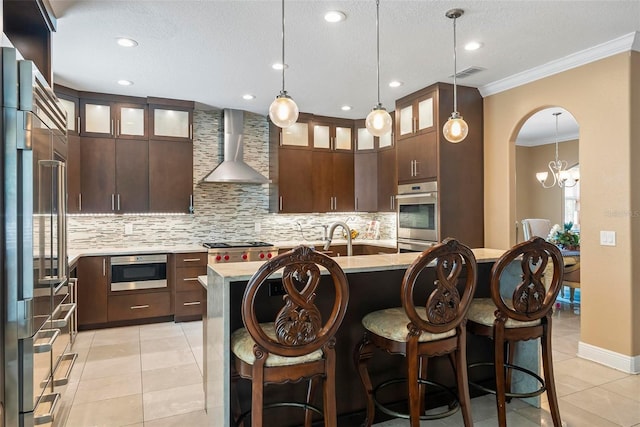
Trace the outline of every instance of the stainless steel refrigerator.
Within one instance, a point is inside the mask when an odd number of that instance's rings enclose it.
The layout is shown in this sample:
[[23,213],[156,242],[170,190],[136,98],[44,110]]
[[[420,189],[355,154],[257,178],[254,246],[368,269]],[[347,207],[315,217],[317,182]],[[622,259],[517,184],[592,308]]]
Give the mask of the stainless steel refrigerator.
[[63,390],[76,358],[70,351],[72,343],[74,303],[67,269],[66,204],[66,181],[65,162],[67,150],[66,112],[50,87],[31,61],[19,60],[17,52],[14,48],[2,48],[0,52],[2,118],[0,123],[2,138],[2,230],[3,252],[0,260],[2,275],[2,326],[0,330],[3,342],[2,355],[2,422],[7,426],[30,426],[52,422]]

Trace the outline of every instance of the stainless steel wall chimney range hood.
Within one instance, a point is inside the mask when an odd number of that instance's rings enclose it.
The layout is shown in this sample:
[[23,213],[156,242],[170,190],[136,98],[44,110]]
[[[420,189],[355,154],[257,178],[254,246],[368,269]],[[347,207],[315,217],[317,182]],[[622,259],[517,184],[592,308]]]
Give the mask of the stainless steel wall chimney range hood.
[[260,184],[269,183],[270,180],[245,163],[243,159],[243,142],[244,112],[241,110],[223,109],[224,127],[224,154],[223,161],[207,175],[200,182],[223,183],[233,183]]

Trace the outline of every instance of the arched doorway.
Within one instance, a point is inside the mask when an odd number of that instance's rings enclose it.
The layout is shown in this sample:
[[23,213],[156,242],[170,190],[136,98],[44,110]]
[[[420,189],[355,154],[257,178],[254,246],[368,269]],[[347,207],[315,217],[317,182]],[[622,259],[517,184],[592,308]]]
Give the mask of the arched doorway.
[[[542,218],[550,220],[551,225],[558,224],[562,226],[570,216],[575,227],[579,229],[580,211],[579,184],[576,186],[576,178],[579,178],[579,140],[578,123],[570,112],[560,107],[551,107],[535,111],[524,121],[518,132],[515,140],[516,148],[515,176],[516,190],[515,216],[517,224],[516,242],[524,239],[521,223],[522,220],[528,218]],[[554,184],[553,174],[549,167],[549,162],[556,160],[556,145],[559,160],[566,162],[564,166],[567,171],[563,176],[566,180],[563,185]],[[540,173],[548,173],[544,185],[539,181]],[[556,116],[558,123],[556,135]]]

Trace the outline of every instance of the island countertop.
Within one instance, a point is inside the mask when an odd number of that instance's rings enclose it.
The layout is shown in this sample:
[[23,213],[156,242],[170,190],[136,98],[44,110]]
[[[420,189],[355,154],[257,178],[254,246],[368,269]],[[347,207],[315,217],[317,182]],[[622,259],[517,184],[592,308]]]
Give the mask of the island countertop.
[[[401,253],[370,255],[364,255],[333,258],[346,273],[352,273],[382,271],[405,269],[412,263],[419,254],[418,252],[413,252],[409,253]],[[257,261],[253,262],[209,264],[209,269],[214,273],[225,281],[241,281],[249,279],[265,261]],[[504,254],[505,250],[486,248],[472,249],[478,263],[491,262],[495,262],[498,258]]]

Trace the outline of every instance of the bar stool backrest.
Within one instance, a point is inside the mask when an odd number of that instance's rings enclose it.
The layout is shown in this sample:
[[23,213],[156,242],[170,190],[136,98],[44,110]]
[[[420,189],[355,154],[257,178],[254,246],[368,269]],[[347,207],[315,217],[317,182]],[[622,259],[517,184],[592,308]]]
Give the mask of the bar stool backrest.
[[[242,300],[242,317],[246,328],[258,347],[253,351],[272,353],[280,356],[295,357],[306,355],[320,349],[333,338],[343,319],[347,308],[349,296],[348,282],[345,273],[333,259],[306,246],[299,246],[288,252],[277,256],[261,266],[248,283]],[[261,303],[259,289],[273,281],[268,279],[281,270],[284,293],[283,298],[284,304],[274,320],[276,339],[268,336],[260,325],[256,313],[256,306]],[[318,293],[321,282],[321,267],[328,270],[335,292],[334,304],[325,322],[321,317],[321,313],[314,301]]]
[[[534,321],[546,316],[552,308],[560,289],[563,278],[564,263],[560,250],[554,245],[536,236],[529,240],[516,245],[504,254],[494,265],[491,272],[491,295],[494,302],[505,319],[510,318],[519,321]],[[511,301],[506,300],[505,292],[502,288],[501,279],[505,271],[512,263],[519,259],[521,271],[520,281],[516,286],[512,293]],[[544,273],[550,259],[553,264],[553,274],[551,279],[545,287]]]
[[[420,335],[421,330],[433,333],[442,333],[456,328],[466,316],[469,306],[474,294],[477,280],[477,265],[475,257],[471,249],[454,239],[449,238],[421,253],[407,270],[403,278],[401,294],[402,304],[405,311],[410,320],[409,334]],[[436,279],[434,283],[435,287],[427,297],[424,307],[420,307],[421,316],[414,302],[414,295],[419,275],[434,260]],[[466,281],[461,294],[457,285],[463,269],[463,264],[466,268]]]

